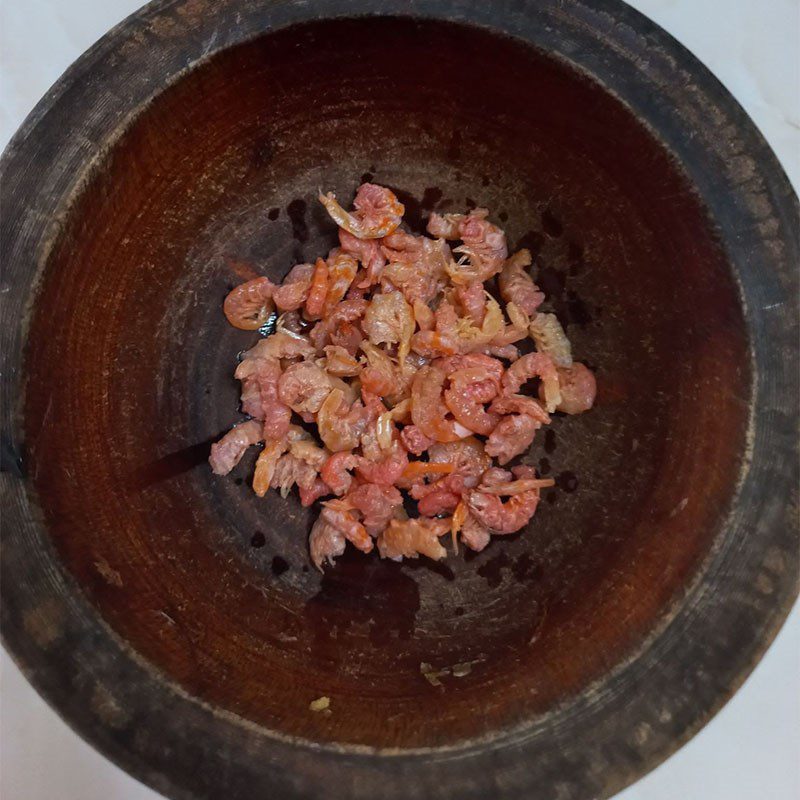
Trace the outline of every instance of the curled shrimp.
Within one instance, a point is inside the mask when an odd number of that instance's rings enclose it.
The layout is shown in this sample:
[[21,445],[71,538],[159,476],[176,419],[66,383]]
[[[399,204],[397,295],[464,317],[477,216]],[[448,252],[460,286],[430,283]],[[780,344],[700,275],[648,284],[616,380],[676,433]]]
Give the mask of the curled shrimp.
[[499,305],[496,300],[484,292],[486,301],[484,317],[480,327],[476,327],[469,318],[458,318],[456,332],[460,345],[460,351],[466,353],[487,346],[501,333],[504,327],[504,318]]
[[569,367],[573,362],[570,342],[565,333],[563,328],[555,314],[537,313],[529,325],[529,332],[536,345],[537,350],[550,356],[557,367]]
[[557,410],[569,414],[579,414],[589,410],[593,406],[596,395],[596,378],[590,369],[580,362],[573,362],[570,367],[558,367],[559,384],[561,392],[561,402],[557,405]]
[[252,483],[252,487],[257,497],[264,497],[273,480],[276,466],[281,455],[286,451],[288,444],[284,438],[267,442],[257,459]]
[[444,402],[457,421],[475,433],[488,436],[500,421],[499,415],[486,410],[483,406],[495,398],[499,388],[496,382],[480,368],[458,370],[450,375],[450,387],[444,393]]
[[364,431],[368,420],[365,414],[363,405],[359,401],[354,402],[350,408],[346,407],[342,390],[337,388],[330,392],[320,407],[317,418],[318,431],[323,442],[330,451],[337,452],[354,449],[359,443],[360,436]]
[[282,312],[299,310],[306,303],[314,269],[313,264],[296,264],[284,279],[281,285],[275,287],[272,297],[276,307]]
[[414,236],[399,231],[383,240],[385,246],[381,249],[389,262],[383,273],[384,283],[388,281],[402,292],[409,303],[420,302],[426,304],[434,299],[442,286],[446,277],[446,268],[452,257],[449,248],[443,240],[431,240],[425,237]]
[[506,304],[506,311],[513,327],[519,330],[527,330],[530,324],[530,317],[528,313],[512,301],[511,301]]
[[326,345],[324,348],[325,355],[324,362],[324,369],[330,375],[338,377],[353,377],[359,374],[362,369],[362,364],[343,347],[335,345]]
[[304,361],[290,365],[285,369],[278,382],[278,396],[281,401],[297,413],[317,413],[331,390],[331,381],[326,371],[313,362]]
[[408,454],[396,439],[389,453],[380,461],[376,462],[366,458],[361,458],[356,468],[359,475],[365,480],[371,483],[386,486],[394,485],[408,465]]
[[[358,345],[363,337],[360,330],[353,325],[364,315],[369,303],[363,298],[358,297],[345,300],[339,303],[335,309],[324,319],[318,322],[311,331],[309,337],[318,353],[322,353],[327,345],[331,343],[344,347],[352,356],[357,353]],[[353,348],[346,334],[351,330],[358,332],[358,340]]]
[[543,424],[549,424],[551,420],[549,416],[540,403],[540,402],[526,395],[512,394],[510,395],[503,395],[495,399],[490,407],[491,411],[500,414],[520,414],[529,416]]
[[499,467],[493,466],[484,471],[481,477],[480,484],[482,488],[491,486],[495,486],[510,482],[514,477],[513,472]]
[[470,513],[468,506],[462,499],[453,514],[451,524],[451,532],[455,552],[458,553],[457,538],[460,532],[463,543],[472,550],[478,552],[484,549],[489,543],[491,536],[489,530]]
[[[446,443],[434,443],[429,449],[429,463],[433,465],[447,465],[452,468],[451,472],[466,480],[464,485],[477,486],[478,479],[491,465],[491,459],[485,451],[484,444],[472,435],[459,441]],[[450,485],[455,491],[456,483],[450,480]]]
[[278,490],[283,498],[287,497],[293,486],[304,488],[310,488],[318,476],[316,469],[290,453],[285,453],[278,458],[274,466],[270,487]]
[[476,328],[480,328],[482,326],[486,309],[486,300],[487,296],[483,288],[482,283],[473,283],[463,286],[457,287],[456,292],[456,296],[465,315]]
[[361,389],[361,398],[363,405],[363,414],[365,422],[362,434],[367,432],[370,423],[374,423],[383,415],[387,412],[387,409],[381,400],[379,396],[372,393],[362,386]]
[[329,322],[334,326],[342,322],[355,322],[361,319],[369,306],[369,302],[362,297],[353,297],[345,300],[338,304],[337,306],[325,320]]
[[243,363],[251,359],[303,359],[311,357],[315,354],[315,350],[309,339],[301,334],[292,332],[283,327],[269,336],[260,340],[249,350],[243,354]]
[[[440,474],[435,482],[426,484],[415,476],[409,482],[409,492],[414,499],[420,501],[432,494],[437,494],[439,502],[453,502],[447,495],[455,495],[458,499],[467,490],[478,485],[482,475],[491,464],[491,460],[485,452],[483,444],[474,437],[468,437],[457,442],[437,443],[430,447],[428,469],[425,473],[429,477]],[[422,508],[429,508],[426,504]],[[431,499],[430,503],[437,502]]]
[[489,436],[486,443],[485,448],[488,455],[498,459],[499,464],[505,464],[518,455],[526,451],[533,441],[536,431],[542,426],[539,421],[525,414],[517,415],[504,416]]
[[333,329],[330,334],[330,341],[335,345],[342,347],[353,355],[357,354],[360,345],[364,338],[361,328],[356,324],[348,322],[339,322]]
[[261,425],[257,421],[250,420],[234,427],[229,431],[217,442],[211,445],[209,460],[213,473],[219,475],[226,475],[238,464],[247,448],[252,445],[260,443],[264,438]]
[[396,368],[393,362],[386,352],[369,341],[363,341],[360,346],[366,356],[368,364],[363,369],[360,376],[362,387],[372,393],[379,396],[389,396],[397,391],[399,382]]
[[316,478],[314,482],[309,487],[299,487],[299,493],[302,506],[307,507],[312,505],[315,501],[321,497],[332,493],[330,487],[320,478]]
[[434,314],[435,330],[420,330],[412,337],[412,348],[416,352],[430,358],[438,358],[461,353],[470,353],[487,345],[503,327],[503,316],[499,306],[494,299],[486,295],[486,309],[481,327],[475,327],[469,318],[459,318],[452,304],[446,300],[442,301]]
[[370,552],[373,547],[373,541],[362,524],[357,519],[350,504],[342,500],[336,499],[323,502],[322,516],[333,526],[339,530],[353,545],[363,552]]
[[272,298],[275,287],[267,277],[260,277],[248,281],[236,287],[227,294],[223,306],[223,311],[229,323],[234,327],[245,330],[255,330],[264,325],[274,309]]
[[558,372],[551,358],[544,353],[530,353],[520,358],[508,368],[503,378],[503,388],[505,394],[516,394],[527,380],[534,377],[539,377],[542,381],[542,392],[544,396],[547,411],[551,413],[555,410],[561,401]]
[[[412,425],[407,425],[401,430],[400,437],[403,444],[410,453],[419,456],[424,452],[433,444],[435,440],[427,436],[416,426]],[[425,462],[413,462],[416,463],[427,463]]]
[[472,513],[468,513],[461,528],[461,538],[464,544],[472,550],[478,552],[483,550],[488,544],[491,538],[491,534],[488,528],[477,519]]
[[455,336],[458,334],[459,319],[456,311],[454,307],[447,299],[442,299],[434,313],[435,325],[435,329],[439,332],[443,334]]
[[343,228],[339,228],[339,238],[342,249],[359,260],[365,268],[355,283],[358,288],[366,289],[379,282],[386,262],[381,247],[375,239],[358,239]]
[[345,296],[357,273],[358,264],[353,256],[341,249],[335,249],[330,254],[328,260],[328,287],[322,315],[327,317]]
[[483,283],[499,272],[502,267],[503,262],[502,258],[490,256],[467,244],[462,244],[461,246],[453,248],[453,252],[462,257],[457,261],[451,261],[447,266],[447,273],[453,283],[457,286],[464,286],[471,283]]
[[346,541],[342,532],[328,521],[322,513],[315,522],[309,536],[309,548],[312,561],[317,569],[321,572],[325,562],[332,565],[336,557],[343,555],[346,545]]
[[369,534],[374,537],[380,534],[402,506],[402,494],[393,486],[380,486],[370,483],[364,483],[351,490],[344,500],[362,515],[362,523]]
[[391,263],[403,263],[415,265],[418,271],[436,279],[443,279],[445,275],[445,268],[451,257],[450,247],[441,239],[431,239],[427,237],[414,235],[399,230],[382,239],[382,250]]
[[484,208],[476,208],[459,222],[459,235],[465,246],[485,260],[493,262],[503,262],[507,257],[508,253],[505,234],[502,230],[488,221],[488,210]]
[[421,554],[437,561],[446,555],[446,551],[439,542],[438,538],[450,529],[450,521],[424,518],[406,520],[392,519],[385,530],[378,536],[378,546],[381,557],[396,560],[404,558],[416,558]]
[[439,442],[452,442],[470,435],[470,431],[456,421],[447,418],[448,410],[442,399],[442,392],[445,379],[444,373],[434,367],[428,366],[419,370],[415,375],[412,386],[412,408],[411,413],[413,422],[426,436]]
[[329,272],[327,262],[320,257],[316,262],[305,306],[306,315],[311,319],[320,317],[325,306],[329,285]]
[[444,513],[453,512],[457,507],[460,501],[460,495],[445,489],[438,489],[427,494],[418,501],[418,510],[420,515],[424,517],[433,517]]
[[544,295],[525,268],[530,266],[532,262],[530,252],[526,249],[522,249],[506,260],[498,277],[498,286],[502,297],[508,303],[513,303],[529,316],[533,315],[544,300]]
[[459,226],[465,217],[463,214],[447,214],[441,215],[435,212],[430,215],[426,228],[432,236],[449,240],[454,240],[460,238]]
[[335,494],[344,495],[349,491],[353,479],[349,471],[355,469],[360,457],[348,451],[336,452],[328,458],[322,468],[320,476]]
[[315,469],[316,473],[320,471],[330,454],[324,449],[320,447],[309,433],[299,426],[291,425],[287,436],[287,440],[290,452],[294,456]]
[[335,195],[330,191],[326,196],[320,193],[319,199],[331,217],[339,226],[358,239],[379,239],[393,232],[399,225],[405,210],[403,206],[389,189],[372,184],[366,183],[359,187],[353,203],[356,211],[352,214],[345,211],[337,201]]
[[461,348],[458,326],[459,320],[454,308],[447,300],[443,300],[434,313],[434,320],[435,330],[423,330],[415,333],[412,339],[412,346],[415,352],[427,357],[433,358],[450,355],[460,352]]
[[255,419],[263,421],[264,434],[271,439],[278,439],[284,436],[288,429],[291,418],[291,409],[282,402],[278,395],[278,383],[282,373],[280,363],[276,358],[265,358],[245,357],[235,370],[234,377],[242,383],[241,400],[242,411]]
[[425,304],[429,303],[436,297],[441,285],[439,280],[428,272],[421,269],[418,264],[406,261],[390,261],[383,273],[382,286],[388,289],[395,288],[399,289],[409,303],[419,302]]
[[[505,233],[500,229],[487,221],[488,211],[479,207],[457,221],[457,236],[463,241],[462,245],[454,249],[453,253],[460,254],[466,258],[450,264],[447,270],[452,282],[458,286],[477,282],[484,282],[500,271],[508,254]],[[451,220],[458,215],[450,215]]]
[[382,343],[398,345],[397,357],[401,365],[405,358],[409,351],[411,339],[414,329],[414,319],[413,312],[411,307],[400,292],[396,291],[375,296],[366,311],[362,324],[362,328],[372,344],[377,345]]
[[433,362],[433,366],[439,369],[449,377],[454,373],[460,370],[476,369],[482,371],[485,377],[491,379],[500,387],[505,368],[503,364],[495,358],[484,354],[476,353],[467,353],[439,359]]
[[512,302],[506,305],[506,312],[508,313],[510,324],[501,326],[496,334],[489,343],[489,347],[500,348],[506,347],[524,339],[528,336],[529,322],[529,316]]
[[504,503],[498,494],[493,494],[479,489],[470,491],[467,496],[467,504],[472,515],[482,524],[496,534],[507,534],[516,532],[526,525],[536,512],[540,497],[539,488],[513,495]]

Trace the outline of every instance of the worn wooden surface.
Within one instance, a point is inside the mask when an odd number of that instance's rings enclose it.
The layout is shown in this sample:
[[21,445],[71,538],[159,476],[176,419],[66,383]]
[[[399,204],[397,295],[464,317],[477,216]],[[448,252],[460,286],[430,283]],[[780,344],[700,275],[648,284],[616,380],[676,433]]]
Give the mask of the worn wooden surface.
[[[3,326],[3,635],[34,684],[78,730],[126,768],[171,796],[466,797],[502,796],[583,797],[609,794],[658,762],[708,718],[742,680],[773,635],[796,593],[797,204],[773,156],[736,104],[678,45],[630,10],[613,3],[538,4],[415,3],[416,19],[294,23],[346,13],[346,3],[158,3],[132,17],[80,61],[35,111],[4,155],[3,164]],[[560,420],[527,457],[560,479],[528,531],[467,560],[397,565],[354,554],[323,577],[304,569],[308,513],[274,495],[258,501],[246,485],[248,463],[227,479],[214,479],[203,462],[209,441],[236,419],[235,356],[253,337],[225,327],[220,299],[237,278],[229,259],[248,262],[274,277],[327,248],[333,229],[312,199],[320,186],[347,197],[364,174],[403,190],[413,225],[431,210],[486,204],[501,216],[511,241],[534,249],[542,281],[582,357],[598,369],[598,409],[585,417]],[[469,661],[469,673],[434,687],[419,673],[422,661],[440,669]],[[408,6],[378,1],[362,8],[389,15]],[[330,695],[332,714],[310,712],[309,701]],[[433,22],[442,15],[485,28]]]

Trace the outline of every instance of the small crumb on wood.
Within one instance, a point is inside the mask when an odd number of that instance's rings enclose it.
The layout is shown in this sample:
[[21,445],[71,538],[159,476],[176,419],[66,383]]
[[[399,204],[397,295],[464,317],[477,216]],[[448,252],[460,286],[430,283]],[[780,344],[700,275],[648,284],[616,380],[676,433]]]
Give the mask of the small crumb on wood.
[[535,643],[541,634],[546,618],[547,618],[548,606],[545,605],[531,636],[528,642],[529,646]]
[[469,674],[472,670],[472,662],[464,662],[453,665],[452,669],[452,673],[454,677],[463,677]]
[[169,625],[175,626],[176,622],[169,614],[162,610],[154,610],[154,613],[158,615],[164,619]]
[[431,664],[424,662],[420,662],[420,672],[431,685],[435,687],[440,687],[443,685],[439,678],[439,677],[448,673],[448,670],[438,671],[434,670]]
[[101,557],[93,563],[98,572],[104,579],[108,583],[119,588],[123,587],[123,580],[119,572],[110,566],[109,562],[103,557]]
[[670,513],[669,516],[671,519],[684,510],[688,504],[688,497],[684,497],[678,504]]
[[312,701],[309,705],[309,709],[314,712],[326,712],[330,713],[330,698],[326,696],[322,696]]

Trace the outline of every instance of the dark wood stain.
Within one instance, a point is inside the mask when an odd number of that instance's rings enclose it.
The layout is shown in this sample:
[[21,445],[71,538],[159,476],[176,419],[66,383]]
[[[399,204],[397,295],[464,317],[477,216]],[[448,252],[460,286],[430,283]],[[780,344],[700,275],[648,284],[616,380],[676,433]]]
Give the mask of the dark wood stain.
[[576,491],[579,483],[576,475],[571,471],[563,471],[555,476],[556,486],[566,492],[571,493]]
[[477,570],[477,574],[485,579],[488,588],[491,589],[499,587],[503,580],[503,570],[512,564],[509,558],[503,551],[490,559],[480,566]]
[[551,470],[551,466],[550,461],[546,457],[542,457],[539,461],[538,466],[538,471],[540,476],[546,476],[550,474]]
[[292,234],[296,241],[302,244],[308,241],[309,235],[308,226],[306,220],[307,203],[302,199],[298,198],[288,204],[286,210],[290,220],[292,228]]
[[287,560],[280,556],[277,555],[273,557],[271,564],[271,571],[274,576],[279,577],[290,570],[290,565]]
[[443,196],[442,190],[438,187],[427,187],[424,191],[420,205],[423,210],[428,211],[435,209],[437,205],[441,200]]
[[263,532],[259,531],[255,531],[250,540],[250,543],[253,548],[258,549],[262,548],[266,543],[266,538]]
[[563,234],[563,226],[561,222],[556,216],[551,209],[545,209],[541,215],[542,227],[546,235],[556,239]]

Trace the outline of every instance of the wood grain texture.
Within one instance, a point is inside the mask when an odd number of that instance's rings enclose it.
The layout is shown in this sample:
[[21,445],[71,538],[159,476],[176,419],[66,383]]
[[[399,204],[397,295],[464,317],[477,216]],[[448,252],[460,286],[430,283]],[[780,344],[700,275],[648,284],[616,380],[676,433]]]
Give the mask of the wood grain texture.
[[[3,636],[34,684],[83,735],[131,772],[172,797],[565,797],[607,796],[665,758],[730,696],[772,638],[797,592],[797,202],[771,152],[733,99],[667,35],[618,3],[417,3],[365,2],[362,20],[343,2],[168,2],[144,8],[89,51],[38,106],[3,156],[3,373]],[[227,479],[214,478],[204,464],[208,443],[236,419],[235,357],[254,337],[226,327],[219,308],[240,260],[275,278],[330,246],[334,231],[313,199],[319,186],[348,197],[364,173],[401,190],[415,226],[431,210],[457,210],[474,201],[506,216],[510,241],[534,249],[541,279],[580,354],[598,370],[599,407],[586,417],[560,420],[527,457],[563,478],[528,530],[468,560],[397,565],[353,554],[322,578],[303,569],[310,516],[294,502],[255,498],[246,485],[249,463]],[[438,669],[470,661],[469,673],[432,686],[419,672],[422,661]],[[309,702],[330,696],[330,715],[310,712]]]

